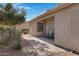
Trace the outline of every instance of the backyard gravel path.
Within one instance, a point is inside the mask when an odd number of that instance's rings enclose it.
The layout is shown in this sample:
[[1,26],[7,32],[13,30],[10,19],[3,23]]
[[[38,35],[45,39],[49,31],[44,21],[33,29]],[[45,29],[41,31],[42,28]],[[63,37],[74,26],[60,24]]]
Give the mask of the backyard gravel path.
[[[55,45],[48,43],[50,42],[43,41],[46,40],[44,39],[49,40],[45,38],[40,39],[42,38],[37,38],[30,35],[22,35],[21,43],[23,48],[20,50],[19,51],[9,50],[0,49],[0,55],[2,56],[6,55],[4,56],[77,56],[77,54],[75,54],[69,51],[67,51],[58,47],[54,46]],[[43,40],[42,41],[42,39],[43,39]]]

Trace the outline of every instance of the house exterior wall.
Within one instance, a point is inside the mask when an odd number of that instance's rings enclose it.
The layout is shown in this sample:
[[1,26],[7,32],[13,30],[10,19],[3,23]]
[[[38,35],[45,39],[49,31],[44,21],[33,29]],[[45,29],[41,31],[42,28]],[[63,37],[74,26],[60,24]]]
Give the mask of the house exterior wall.
[[[50,32],[53,32],[54,30],[54,21],[53,16],[52,18],[48,18],[43,20],[34,21],[30,23],[30,34],[32,34],[34,36],[41,36],[45,35]],[[44,29],[43,27],[43,32],[37,32],[37,24],[38,22],[43,23],[44,27],[43,25]]]
[[78,47],[79,43],[79,4],[74,4],[62,10],[57,12],[55,15],[55,44],[59,45],[66,48],[79,52],[79,45]]

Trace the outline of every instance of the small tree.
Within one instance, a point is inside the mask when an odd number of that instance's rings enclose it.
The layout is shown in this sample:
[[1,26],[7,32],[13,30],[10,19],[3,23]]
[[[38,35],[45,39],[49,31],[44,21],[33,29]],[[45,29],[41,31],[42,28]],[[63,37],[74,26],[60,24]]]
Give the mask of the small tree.
[[16,31],[15,29],[15,25],[18,24],[22,23],[26,20],[25,19],[26,14],[25,9],[21,8],[23,9],[19,9],[17,8],[15,9],[11,3],[7,3],[4,7],[1,3],[0,8],[0,21],[1,23],[0,24],[3,25],[7,25],[13,27],[14,27],[14,29],[10,29],[10,38],[11,36],[10,41],[14,41],[13,42],[15,41],[15,44],[11,47],[14,49],[20,49],[21,48],[19,42],[18,38],[19,39],[18,35],[19,36]]
[[[11,3],[7,3],[3,8],[3,5],[0,5],[0,16],[1,14],[0,21],[5,23],[1,23],[1,24],[13,26],[14,25],[19,24],[25,21],[26,12],[25,11],[23,8],[21,9],[16,8],[16,10]],[[17,12],[17,10],[18,10],[18,11]]]

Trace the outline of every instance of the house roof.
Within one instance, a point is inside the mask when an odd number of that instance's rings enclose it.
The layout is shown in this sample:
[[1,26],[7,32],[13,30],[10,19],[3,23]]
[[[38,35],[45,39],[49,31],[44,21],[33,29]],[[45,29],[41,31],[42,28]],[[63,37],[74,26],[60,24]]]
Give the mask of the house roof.
[[53,9],[49,10],[43,14],[40,15],[36,17],[30,21],[28,22],[36,21],[34,20],[40,19],[44,17],[49,15],[50,14],[54,13],[60,10],[64,9],[64,8],[69,6],[73,4],[71,3],[64,3],[62,4],[61,4],[57,7]]

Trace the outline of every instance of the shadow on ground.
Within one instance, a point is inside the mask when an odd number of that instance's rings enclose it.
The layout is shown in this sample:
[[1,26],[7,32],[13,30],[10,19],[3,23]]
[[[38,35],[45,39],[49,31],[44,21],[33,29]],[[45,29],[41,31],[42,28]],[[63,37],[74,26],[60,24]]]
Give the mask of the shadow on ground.
[[[77,55],[72,53],[72,52],[65,51],[57,47],[52,44],[54,42],[50,40],[50,41],[46,39],[45,41],[45,38],[41,37],[35,37],[27,36],[23,36],[21,40],[22,49],[18,51],[10,50],[0,49],[0,55],[3,56],[72,56]],[[52,52],[49,51],[50,49],[51,51]],[[50,42],[51,42],[51,43],[50,44]]]
[[0,49],[0,55],[3,56],[41,56],[50,55],[49,51],[45,50],[48,49],[48,45],[35,40],[22,39],[21,41],[22,49],[18,51],[10,50],[8,50]]

